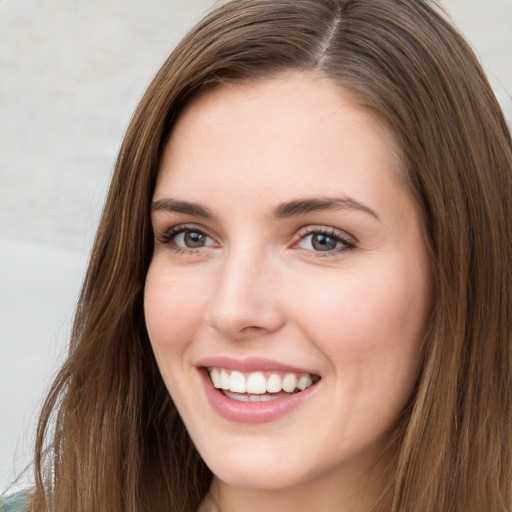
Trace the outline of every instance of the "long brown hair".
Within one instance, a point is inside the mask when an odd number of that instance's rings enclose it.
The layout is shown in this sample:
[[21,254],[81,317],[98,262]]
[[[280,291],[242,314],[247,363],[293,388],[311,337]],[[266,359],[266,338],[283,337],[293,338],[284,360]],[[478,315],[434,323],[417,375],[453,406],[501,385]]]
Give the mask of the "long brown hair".
[[361,102],[387,121],[399,144],[405,176],[422,212],[433,272],[433,307],[418,384],[395,434],[399,444],[388,485],[378,508],[396,512],[503,512],[512,510],[512,372],[511,349],[512,311],[512,148],[509,129],[479,64],[463,38],[434,6],[423,0],[234,0],[216,9],[189,33],[160,69],[134,114],[121,149],[79,301],[68,358],[53,385],[42,412],[37,435],[33,508],[38,511],[85,512],[195,511],[210,486],[211,474],[192,444],[160,376],[150,346],[143,318],[143,287],[153,248],[149,208],[163,147],[183,106],[210,83],[266,79],[288,70],[314,71],[355,92]]

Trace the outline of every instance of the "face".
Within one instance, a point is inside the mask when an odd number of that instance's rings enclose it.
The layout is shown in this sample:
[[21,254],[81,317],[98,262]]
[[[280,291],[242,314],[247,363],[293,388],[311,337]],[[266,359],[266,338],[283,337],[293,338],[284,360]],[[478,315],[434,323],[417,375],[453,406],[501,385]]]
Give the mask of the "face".
[[419,215],[411,195],[401,180],[392,136],[378,119],[357,103],[357,99],[325,78],[301,72],[251,84],[219,85],[195,99],[181,115],[165,149],[153,198],[152,221],[155,237],[155,247],[145,287],[145,313],[148,332],[162,377],[201,456],[221,481],[232,486],[277,489],[358,474],[375,462],[410,395],[417,377],[419,356],[428,310],[428,265]]

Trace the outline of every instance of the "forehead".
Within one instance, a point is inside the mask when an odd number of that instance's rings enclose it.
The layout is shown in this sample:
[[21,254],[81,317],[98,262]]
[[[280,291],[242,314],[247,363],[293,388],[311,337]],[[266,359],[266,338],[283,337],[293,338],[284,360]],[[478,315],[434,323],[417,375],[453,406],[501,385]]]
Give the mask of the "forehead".
[[193,99],[185,108],[176,122],[162,157],[156,193],[163,188],[172,188],[175,192],[193,186],[196,193],[210,193],[222,187],[231,188],[234,194],[251,189],[273,198],[279,191],[277,185],[293,183],[298,195],[304,194],[331,195],[331,189],[342,184],[354,194],[365,180],[372,183],[374,187],[390,185],[389,178],[398,176],[399,163],[394,138],[383,121],[364,106],[356,95],[313,73],[288,73],[277,78],[247,83],[234,83],[215,85]]
[[358,94],[337,84],[331,79],[313,72],[295,71],[287,71],[276,77],[251,81],[222,82],[209,85],[186,105],[180,114],[171,134],[171,139],[176,139],[176,132],[193,129],[198,136],[202,131],[213,130],[218,131],[227,127],[229,120],[239,120],[236,132],[240,134],[255,127],[255,123],[265,124],[268,130],[276,132],[280,129],[282,135],[292,136],[307,127],[311,129],[310,136],[315,131],[332,128],[326,121],[342,114],[351,123],[366,123],[385,140],[386,145],[395,145],[394,138],[384,119],[366,106]]

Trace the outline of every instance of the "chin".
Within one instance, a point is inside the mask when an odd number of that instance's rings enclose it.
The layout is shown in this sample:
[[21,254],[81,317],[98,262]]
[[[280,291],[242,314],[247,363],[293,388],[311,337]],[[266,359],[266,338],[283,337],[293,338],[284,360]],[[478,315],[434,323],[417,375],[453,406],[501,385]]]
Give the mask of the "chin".
[[273,454],[265,450],[244,451],[240,448],[233,452],[220,448],[214,452],[205,454],[204,460],[216,477],[223,482],[234,487],[258,490],[278,490],[294,486],[307,479],[304,474],[298,473],[297,469],[304,470],[303,465],[299,465],[284,454],[276,457],[275,450]]

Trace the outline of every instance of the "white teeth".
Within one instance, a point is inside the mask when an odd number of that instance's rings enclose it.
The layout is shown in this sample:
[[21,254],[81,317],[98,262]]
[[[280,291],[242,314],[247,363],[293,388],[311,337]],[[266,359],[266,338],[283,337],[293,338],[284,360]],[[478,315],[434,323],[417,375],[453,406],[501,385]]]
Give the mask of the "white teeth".
[[254,372],[256,373],[251,373],[247,379],[247,390],[246,388],[247,393],[256,394],[262,394],[266,393],[267,389],[267,383],[265,378],[263,374],[259,372]]
[[220,388],[222,387],[221,380],[220,371],[214,368],[210,373],[210,376],[215,388]]
[[282,382],[282,389],[285,391],[290,393],[294,391],[297,386],[298,379],[297,378],[295,374],[289,373],[284,378]]
[[308,375],[304,375],[299,378],[298,383],[298,388],[302,391],[306,389],[312,385],[312,378]]
[[271,374],[267,380],[266,387],[266,391],[270,393],[276,393],[280,391],[281,391],[282,387],[281,386],[281,379],[279,375],[274,373],[275,374]]
[[229,391],[225,391],[224,394],[229,398],[238,401],[248,402],[248,401],[252,402],[256,402],[260,401],[264,402],[274,400],[281,397],[286,396],[290,396],[286,394],[281,394],[276,396],[270,395],[253,395],[245,394],[233,393]]
[[229,398],[233,399],[234,400],[247,402],[250,400],[249,395],[245,394],[240,394],[232,393],[229,391],[225,391],[225,395]]
[[230,377],[226,370],[221,370],[220,377],[221,388],[224,390],[229,390],[230,388]]
[[302,391],[310,387],[319,379],[309,374],[303,374],[299,375],[292,373],[287,373],[283,377],[278,373],[271,373],[267,378],[263,372],[255,372],[245,375],[241,372],[237,371],[231,371],[220,368],[209,368],[209,374],[215,388],[242,394],[256,395],[250,398],[251,401],[258,401],[260,396],[262,400],[268,400],[268,393],[276,394],[282,391],[286,393],[292,393],[297,390]]
[[244,376],[241,372],[236,371],[232,371],[230,377],[229,383],[230,383],[229,387],[230,391],[240,393],[246,393],[247,390],[246,385],[246,380]]

